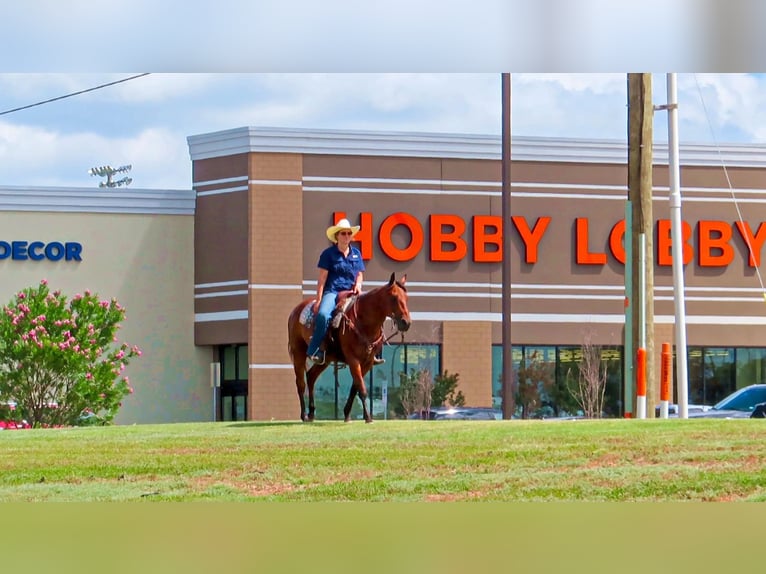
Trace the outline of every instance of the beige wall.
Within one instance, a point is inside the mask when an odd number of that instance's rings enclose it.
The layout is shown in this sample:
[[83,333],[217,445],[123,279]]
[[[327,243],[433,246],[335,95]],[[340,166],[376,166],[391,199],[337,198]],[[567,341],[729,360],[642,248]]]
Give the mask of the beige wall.
[[138,345],[144,354],[134,359],[126,371],[136,392],[125,399],[115,422],[123,424],[212,420],[212,397],[208,376],[212,350],[194,345],[194,301],[193,216],[84,213],[0,212],[0,239],[7,241],[76,241],[83,245],[81,262],[16,260],[0,260],[0,303],[5,304],[18,289],[36,285],[45,277],[52,289],[60,289],[69,297],[88,288],[104,299],[115,297],[127,310],[126,320],[118,334],[119,340]]

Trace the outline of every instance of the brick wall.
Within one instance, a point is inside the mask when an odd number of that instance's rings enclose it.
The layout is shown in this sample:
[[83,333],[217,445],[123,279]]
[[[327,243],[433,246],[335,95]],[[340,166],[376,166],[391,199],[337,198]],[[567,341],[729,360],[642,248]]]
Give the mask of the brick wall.
[[249,231],[248,235],[249,269],[249,337],[248,341],[249,363],[248,417],[254,420],[299,419],[299,404],[296,392],[294,373],[289,358],[287,346],[287,319],[290,312],[302,299],[302,263],[303,227],[302,180],[302,156],[298,154],[279,154],[253,153],[249,160],[250,175],[249,196],[248,209]]
[[470,321],[443,322],[442,366],[444,371],[459,374],[459,389],[464,394],[467,406],[480,406],[487,407],[492,406],[492,387],[491,324],[486,322]]

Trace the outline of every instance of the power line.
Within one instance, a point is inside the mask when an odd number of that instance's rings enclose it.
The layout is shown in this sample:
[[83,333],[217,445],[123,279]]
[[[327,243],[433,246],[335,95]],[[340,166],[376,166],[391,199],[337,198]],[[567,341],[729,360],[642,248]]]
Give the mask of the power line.
[[143,73],[119,80],[100,85],[61,96],[35,103],[0,112],[0,116],[27,109],[49,103],[71,97],[93,91],[142,77],[150,74],[148,73]]

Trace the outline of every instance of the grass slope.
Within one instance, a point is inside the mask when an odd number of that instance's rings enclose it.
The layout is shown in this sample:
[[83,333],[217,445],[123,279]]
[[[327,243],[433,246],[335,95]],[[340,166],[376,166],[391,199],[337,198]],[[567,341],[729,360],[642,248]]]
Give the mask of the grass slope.
[[0,432],[0,502],[27,501],[405,501],[766,501],[766,422],[752,420],[456,421],[377,421],[373,424],[329,422],[306,424],[286,422],[211,423],[119,426],[100,428],[45,429]]

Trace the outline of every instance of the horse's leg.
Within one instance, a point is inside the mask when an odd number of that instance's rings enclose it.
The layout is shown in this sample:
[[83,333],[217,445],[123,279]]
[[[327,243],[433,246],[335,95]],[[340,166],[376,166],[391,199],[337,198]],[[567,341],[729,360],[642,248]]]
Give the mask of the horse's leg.
[[372,423],[372,418],[368,410],[366,402],[367,396],[366,386],[364,382],[364,374],[361,365],[358,361],[349,361],[348,365],[353,379],[348,399],[344,408],[344,418],[345,422],[350,422],[350,415],[355,396],[358,395],[362,404],[364,419],[366,423]]
[[298,356],[294,357],[294,366],[296,387],[300,403],[300,418],[304,423],[306,419],[305,408],[305,396],[304,398],[306,387],[305,364],[306,360],[304,355],[302,359]]
[[309,401],[308,406],[308,416],[307,418],[308,422],[314,422],[315,418],[315,407],[314,390],[316,381],[321,373],[327,368],[328,363],[321,364],[314,364],[309,370],[307,374],[308,390]]

